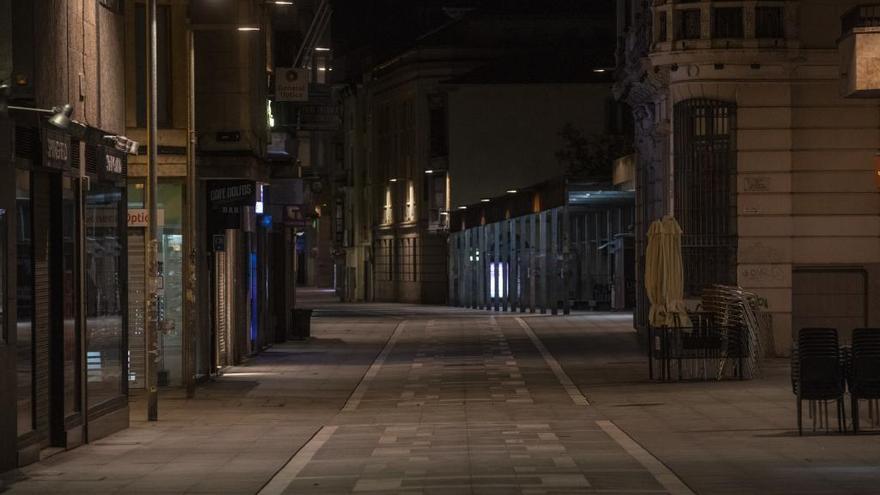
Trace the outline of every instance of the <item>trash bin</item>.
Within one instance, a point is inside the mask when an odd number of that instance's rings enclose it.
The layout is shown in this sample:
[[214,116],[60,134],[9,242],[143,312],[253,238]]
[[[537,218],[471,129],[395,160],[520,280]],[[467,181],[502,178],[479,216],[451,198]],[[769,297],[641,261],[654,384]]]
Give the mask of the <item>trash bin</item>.
[[313,309],[292,309],[292,317],[291,340],[304,340],[310,338],[310,321]]

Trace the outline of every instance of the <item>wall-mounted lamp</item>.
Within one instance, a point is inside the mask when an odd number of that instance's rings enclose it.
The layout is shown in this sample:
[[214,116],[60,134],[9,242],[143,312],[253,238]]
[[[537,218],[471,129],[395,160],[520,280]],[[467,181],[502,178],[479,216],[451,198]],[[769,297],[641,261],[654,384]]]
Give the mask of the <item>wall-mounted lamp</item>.
[[10,110],[37,112],[39,113],[52,114],[48,121],[52,126],[65,130],[69,128],[72,122],[71,116],[74,108],[71,104],[65,104],[59,107],[55,107],[51,110],[38,108],[14,106],[8,105],[7,101],[9,93],[9,87],[4,84],[0,86],[0,114],[5,114]]
[[239,31],[244,32],[256,31],[260,31],[260,28],[255,26],[240,26],[236,29]]

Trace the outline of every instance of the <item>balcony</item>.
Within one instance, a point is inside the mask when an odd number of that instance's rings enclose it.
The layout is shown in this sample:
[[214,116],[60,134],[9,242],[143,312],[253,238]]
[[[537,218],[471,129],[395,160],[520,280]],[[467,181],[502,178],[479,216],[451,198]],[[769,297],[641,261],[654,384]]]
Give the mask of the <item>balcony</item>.
[[880,4],[855,6],[842,17],[842,36],[838,43],[838,49],[840,57],[841,89],[841,94],[846,97],[857,98],[875,98],[880,97]]
[[[651,56],[656,64],[668,64],[692,61],[701,51],[710,57],[706,61],[718,62],[718,50],[724,50],[728,54],[741,54],[744,60],[751,59],[760,52],[764,58],[776,48],[782,50],[797,48],[799,44],[796,29],[796,4],[778,0],[740,1],[657,0],[652,8],[652,33]],[[686,60],[680,60],[684,54]]]

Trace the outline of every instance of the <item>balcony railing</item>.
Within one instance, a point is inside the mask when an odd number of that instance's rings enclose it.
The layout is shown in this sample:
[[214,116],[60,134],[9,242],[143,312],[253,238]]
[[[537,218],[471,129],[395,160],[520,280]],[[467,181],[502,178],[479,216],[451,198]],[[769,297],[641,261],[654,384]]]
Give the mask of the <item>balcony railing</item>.
[[880,27],[880,4],[874,4],[870,5],[861,5],[855,7],[842,16],[842,33],[846,34],[858,28],[875,28]]

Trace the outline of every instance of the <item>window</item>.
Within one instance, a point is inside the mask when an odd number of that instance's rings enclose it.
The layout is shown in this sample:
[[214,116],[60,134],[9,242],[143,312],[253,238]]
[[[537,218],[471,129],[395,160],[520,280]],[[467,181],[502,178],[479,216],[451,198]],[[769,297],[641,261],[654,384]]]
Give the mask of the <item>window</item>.
[[19,436],[34,429],[34,348],[33,331],[34,315],[33,304],[34,296],[33,237],[31,183],[31,173],[25,170],[16,170],[16,210],[17,220],[16,224],[17,288],[16,301],[17,315],[17,380],[17,428]]
[[655,31],[657,34],[656,42],[666,42],[668,37],[668,28],[667,24],[668,20],[668,16],[666,11],[663,11],[658,14],[657,19],[657,23]]
[[432,158],[444,157],[448,155],[447,120],[446,102],[442,96],[437,95],[429,97],[430,139],[430,150]]
[[376,241],[375,258],[375,269],[376,279],[379,281],[393,281],[393,247],[391,239],[380,239]]
[[714,21],[713,34],[713,38],[723,38],[740,39],[744,37],[743,16],[742,8],[717,8],[713,10]]
[[122,270],[126,244],[121,237],[120,220],[125,197],[123,189],[112,185],[92,183],[85,201],[86,254],[84,279],[86,288],[86,356],[88,404],[90,408],[123,395],[127,384],[123,377],[125,350],[121,347],[124,341],[123,308],[125,281],[125,274]]
[[698,9],[686,9],[677,12],[676,39],[683,40],[701,39],[701,11]]
[[412,222],[416,220],[416,209],[414,187],[413,181],[409,180],[407,183],[407,192],[405,208],[406,206],[404,222]]
[[675,157],[674,170],[675,214],[683,229],[682,250],[686,296],[698,296],[704,287],[711,284],[734,284],[736,279],[736,164],[735,125],[736,109],[734,104],[710,100],[696,99],[677,103],[674,110],[675,128]]
[[[171,127],[171,54],[170,5],[159,5],[156,12],[157,22],[157,82],[158,95],[157,110],[157,122],[159,127],[166,128]],[[146,6],[139,2],[135,7],[135,60],[137,120],[138,127],[146,127],[146,109],[147,93],[146,82],[147,66],[146,53],[147,47]]]
[[756,21],[756,38],[785,38],[784,27],[783,7],[756,7],[755,11]]
[[393,223],[393,215],[392,192],[390,186],[386,186],[385,191],[383,208],[382,225],[389,225]]
[[413,238],[404,238],[398,240],[398,256],[400,281],[417,281],[416,267],[417,265],[417,239]]
[[77,316],[77,286],[77,272],[76,243],[78,236],[78,203],[74,181],[69,177],[62,177],[61,199],[62,203],[62,241],[61,245],[62,253],[61,265],[62,269],[62,302],[64,377],[64,412],[66,417],[78,412],[80,408],[80,371],[81,367],[79,337],[79,328]]

